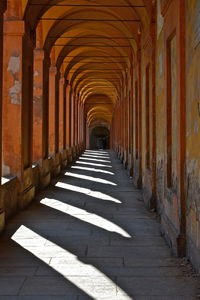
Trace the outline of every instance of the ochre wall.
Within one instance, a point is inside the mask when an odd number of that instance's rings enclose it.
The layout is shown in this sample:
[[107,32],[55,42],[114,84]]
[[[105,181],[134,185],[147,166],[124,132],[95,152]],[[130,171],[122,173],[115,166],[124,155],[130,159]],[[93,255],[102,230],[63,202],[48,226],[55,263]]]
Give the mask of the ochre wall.
[[[186,3],[186,84],[186,105],[187,117],[186,121],[187,127],[186,138],[187,146],[186,161],[187,199],[187,237],[188,241],[187,246],[187,251],[190,258],[194,264],[200,268],[200,190],[200,105],[200,32],[200,4],[199,0],[187,0]],[[196,33],[198,29],[199,34]]]

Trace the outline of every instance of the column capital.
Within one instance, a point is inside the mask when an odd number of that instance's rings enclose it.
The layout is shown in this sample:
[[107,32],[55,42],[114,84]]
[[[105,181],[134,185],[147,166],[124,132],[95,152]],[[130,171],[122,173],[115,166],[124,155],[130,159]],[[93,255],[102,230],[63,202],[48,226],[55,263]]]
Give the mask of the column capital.
[[65,81],[64,73],[62,72],[60,72],[60,77],[59,82],[64,85]]
[[36,48],[35,50],[34,48],[34,59],[37,60],[44,60],[45,55],[44,54],[44,50],[40,48]]
[[50,76],[51,75],[56,75],[57,73],[57,67],[55,65],[51,65],[49,69]]

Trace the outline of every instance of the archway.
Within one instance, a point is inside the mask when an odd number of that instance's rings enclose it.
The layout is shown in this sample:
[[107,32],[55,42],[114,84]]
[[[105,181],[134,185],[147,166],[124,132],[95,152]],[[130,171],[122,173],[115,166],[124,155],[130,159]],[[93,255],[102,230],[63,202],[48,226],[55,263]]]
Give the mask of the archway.
[[93,128],[90,135],[90,149],[109,149],[110,147],[110,132],[108,128],[100,126]]

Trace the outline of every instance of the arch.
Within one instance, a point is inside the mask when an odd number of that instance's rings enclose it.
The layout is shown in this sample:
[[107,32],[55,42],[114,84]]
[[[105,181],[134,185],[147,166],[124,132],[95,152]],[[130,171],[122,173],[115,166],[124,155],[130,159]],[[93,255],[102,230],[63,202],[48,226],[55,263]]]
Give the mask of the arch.
[[97,150],[109,149],[110,147],[110,132],[108,128],[109,127],[103,126],[98,125],[100,126],[95,125],[89,130],[91,130],[90,135],[90,149],[92,150],[94,150],[99,149]]

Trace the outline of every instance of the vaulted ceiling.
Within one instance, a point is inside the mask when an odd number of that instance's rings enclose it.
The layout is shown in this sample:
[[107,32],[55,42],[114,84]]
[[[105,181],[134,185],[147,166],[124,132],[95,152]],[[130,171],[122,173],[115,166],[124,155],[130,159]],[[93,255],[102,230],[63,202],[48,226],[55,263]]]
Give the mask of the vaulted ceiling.
[[112,0],[108,1],[104,0],[67,0],[63,1],[55,0],[22,0],[22,11],[26,20],[32,29],[37,28],[37,47],[43,47],[50,55],[55,64],[69,82],[78,98],[86,107],[85,111],[88,124],[103,122],[109,126],[112,119],[112,113],[117,102],[122,97],[126,76],[130,75],[130,69],[137,51],[138,39],[141,30],[145,30],[148,26],[152,0]]

